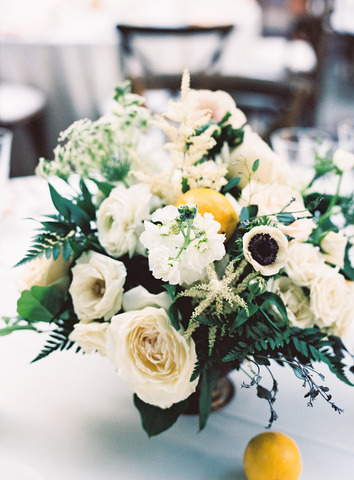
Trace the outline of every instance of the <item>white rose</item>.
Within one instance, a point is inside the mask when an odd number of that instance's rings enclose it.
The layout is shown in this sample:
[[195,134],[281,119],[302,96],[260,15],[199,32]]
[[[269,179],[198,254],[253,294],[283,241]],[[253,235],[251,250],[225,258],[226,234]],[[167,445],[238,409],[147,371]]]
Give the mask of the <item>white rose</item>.
[[29,290],[33,286],[54,286],[64,294],[66,293],[70,282],[69,271],[72,260],[71,258],[64,262],[63,254],[61,253],[55,261],[52,255],[48,260],[44,253],[41,258],[38,257],[26,264],[24,270],[20,279],[18,280],[16,285],[19,291]]
[[183,335],[183,331],[178,332],[170,325],[166,310],[152,307],[147,307],[142,310],[123,313],[113,317],[110,325],[107,330],[107,356],[117,365],[117,372],[143,401],[161,408],[166,408],[187,398],[195,391],[198,380],[189,382],[197,359],[193,338],[186,340]]
[[314,326],[314,316],[310,309],[310,300],[304,293],[301,287],[298,286],[293,283],[289,277],[281,277],[276,279],[270,279],[268,282],[268,290],[279,295],[283,301],[287,309],[288,318],[291,325],[301,328],[308,328]]
[[104,320],[108,320],[121,309],[122,302],[123,286],[125,282],[126,274],[126,269],[123,263],[106,256],[92,251],[82,253],[72,270],[73,278],[69,291],[72,297],[74,310],[79,319],[84,323],[88,323],[95,319],[104,318]]
[[172,302],[171,297],[167,291],[156,294],[152,294],[146,290],[143,286],[140,285],[136,287],[129,290],[123,294],[123,299],[122,306],[124,311],[139,310],[144,308],[148,306],[159,307],[163,308],[166,310],[168,310]]
[[320,328],[325,327],[330,327],[334,325],[340,314],[345,303],[346,297],[346,283],[344,277],[338,273],[338,267],[334,268],[324,264],[320,269],[317,276],[310,286],[310,307],[316,318],[315,322]]
[[354,155],[352,152],[346,151],[340,148],[334,152],[333,157],[333,162],[336,167],[342,172],[347,171],[353,169],[354,165]]
[[309,287],[311,283],[317,276],[324,263],[324,259],[318,250],[311,244],[301,243],[295,242],[290,243],[288,250],[288,257],[287,262],[284,267],[284,271],[296,285]]
[[88,354],[95,350],[97,350],[102,356],[106,356],[106,331],[109,324],[108,322],[101,323],[97,322],[93,322],[86,324],[80,322],[74,325],[74,329],[69,336],[69,340],[76,342],[80,346],[84,352]]
[[[293,216],[304,217],[309,214],[304,205],[303,199],[300,193],[285,185],[275,183],[271,184],[265,184],[252,182],[242,190],[242,194],[239,202],[242,207],[250,203],[258,205],[258,211],[257,216],[269,215],[283,211],[286,212],[296,212]],[[270,217],[277,223],[279,228],[283,233],[292,237],[298,242],[302,242],[306,241],[315,227],[315,223],[311,218],[305,219],[301,218],[287,226],[280,222],[277,222],[275,217]],[[287,208],[283,209],[294,197],[295,201],[290,204]]]
[[236,107],[236,104],[231,95],[224,91],[218,90],[219,91],[201,90],[190,90],[189,95],[189,99],[198,104],[198,108],[201,110],[207,109],[211,110],[211,117],[215,122],[219,123],[227,112],[232,113],[227,123],[231,125],[235,129],[241,128],[247,121],[245,114],[241,110]]
[[[277,154],[272,150],[269,146],[257,133],[253,132],[250,126],[246,125],[244,129],[244,136],[243,143],[230,152],[229,161],[229,171],[228,178],[240,177],[239,187],[243,188],[247,185],[248,181],[245,174],[248,178],[248,174],[246,166],[242,164],[245,161],[250,172],[252,170],[252,165],[259,158],[259,166],[256,172],[252,174],[252,180],[264,183],[269,183],[276,182],[286,184],[289,170],[288,164]],[[242,163],[239,163],[240,159]]]
[[252,265],[255,270],[260,272],[262,275],[269,276],[278,273],[281,268],[283,268],[287,260],[288,241],[284,234],[276,227],[264,226],[258,226],[253,228],[243,236],[243,250],[246,260]]
[[348,240],[346,236],[341,232],[336,233],[336,232],[331,231],[321,240],[320,245],[321,249],[323,252],[326,262],[336,265],[343,268],[344,264],[344,258],[346,245]]
[[143,221],[150,217],[149,204],[152,197],[149,187],[145,184],[140,183],[127,188],[121,185],[113,189],[110,195],[101,204],[97,214],[97,225],[100,243],[109,255],[117,258],[127,253],[131,258],[136,250],[139,253],[143,253],[143,249],[139,242],[139,237],[143,230]]
[[342,308],[340,313],[335,322],[332,326],[330,332],[337,336],[344,337],[348,332],[353,322],[354,318],[354,282],[350,281],[346,281],[346,292],[344,304]]

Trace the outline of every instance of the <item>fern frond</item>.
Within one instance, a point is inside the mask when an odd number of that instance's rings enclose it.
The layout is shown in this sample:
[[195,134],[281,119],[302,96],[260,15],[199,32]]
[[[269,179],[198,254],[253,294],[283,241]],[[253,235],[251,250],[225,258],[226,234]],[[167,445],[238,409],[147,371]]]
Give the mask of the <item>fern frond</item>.
[[44,254],[48,260],[52,255],[54,260],[56,260],[62,251],[64,260],[67,261],[73,253],[70,241],[71,234],[64,237],[59,236],[51,233],[42,233],[34,238],[32,246],[30,250],[29,249],[24,258],[15,265],[16,268],[38,258],[42,258]]

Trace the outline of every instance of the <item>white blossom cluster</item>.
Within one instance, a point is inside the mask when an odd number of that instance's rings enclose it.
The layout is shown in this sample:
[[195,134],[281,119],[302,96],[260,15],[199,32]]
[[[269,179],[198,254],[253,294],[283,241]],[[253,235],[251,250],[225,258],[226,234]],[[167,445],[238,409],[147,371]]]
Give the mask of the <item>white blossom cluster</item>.
[[148,250],[149,265],[154,277],[175,285],[190,284],[199,280],[204,276],[205,269],[211,262],[222,259],[225,254],[224,235],[218,233],[221,225],[214,220],[212,214],[201,215],[197,214],[190,229],[186,228],[189,236],[186,240],[186,234],[183,230],[185,225],[176,222],[180,216],[178,208],[170,205],[153,213],[151,222],[145,222],[145,230],[140,237],[140,241]]

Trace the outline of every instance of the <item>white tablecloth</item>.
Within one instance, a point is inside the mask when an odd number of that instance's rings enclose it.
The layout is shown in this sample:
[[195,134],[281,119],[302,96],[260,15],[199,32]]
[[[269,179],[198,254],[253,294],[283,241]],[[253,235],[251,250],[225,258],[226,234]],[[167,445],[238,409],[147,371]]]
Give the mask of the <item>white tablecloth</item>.
[[[54,353],[34,364],[29,364],[43,347],[46,338],[33,332],[18,332],[6,337],[0,337],[0,479],[5,480],[1,471],[1,460],[6,459],[25,466],[35,472],[44,480],[246,480],[242,467],[243,452],[251,437],[263,431],[269,417],[268,404],[256,397],[255,389],[240,389],[240,383],[247,380],[242,373],[234,372],[231,376],[236,386],[236,395],[230,404],[222,410],[212,414],[204,431],[198,433],[197,417],[182,416],[172,428],[159,436],[149,439],[142,429],[138,412],[133,405],[131,391],[117,375],[111,362],[97,354],[83,355],[70,351]],[[307,407],[301,382],[286,368],[277,367],[275,371],[280,390],[275,405],[279,418],[272,428],[290,435],[298,443],[303,461],[301,480],[352,480],[354,469],[354,388],[345,385],[331,375],[325,366],[321,364],[320,369],[326,376],[326,384],[330,387],[334,402],[346,411],[340,416],[324,401],[317,399],[313,408]],[[45,184],[39,178],[12,179],[9,195],[9,210],[1,222],[0,245],[0,315],[10,315],[15,312],[17,295],[14,284],[21,270],[10,268],[25,254],[35,223],[22,218],[51,212]],[[354,348],[354,336],[349,336],[347,346]],[[15,476],[15,480],[36,480],[32,477]],[[270,381],[264,373],[264,386],[270,385]]]

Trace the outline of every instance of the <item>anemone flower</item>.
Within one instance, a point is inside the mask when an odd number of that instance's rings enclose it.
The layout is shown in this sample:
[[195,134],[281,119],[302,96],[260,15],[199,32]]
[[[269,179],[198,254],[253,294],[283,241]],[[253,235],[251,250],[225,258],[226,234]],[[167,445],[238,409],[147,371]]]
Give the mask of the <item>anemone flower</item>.
[[243,240],[243,250],[246,260],[253,266],[255,270],[266,276],[275,275],[286,264],[287,256],[288,241],[286,237],[278,228],[269,226],[256,226],[244,235]]

